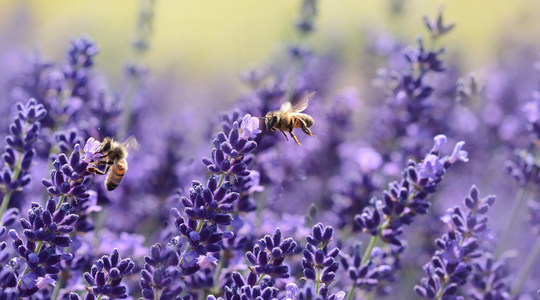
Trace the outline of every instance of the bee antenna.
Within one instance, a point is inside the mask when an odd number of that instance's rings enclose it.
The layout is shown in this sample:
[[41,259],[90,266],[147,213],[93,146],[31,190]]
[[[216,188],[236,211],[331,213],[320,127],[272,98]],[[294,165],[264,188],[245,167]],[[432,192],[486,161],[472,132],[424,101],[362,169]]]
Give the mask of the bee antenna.
[[104,137],[102,132],[100,128],[98,128],[99,133],[100,131],[101,138],[103,138]]

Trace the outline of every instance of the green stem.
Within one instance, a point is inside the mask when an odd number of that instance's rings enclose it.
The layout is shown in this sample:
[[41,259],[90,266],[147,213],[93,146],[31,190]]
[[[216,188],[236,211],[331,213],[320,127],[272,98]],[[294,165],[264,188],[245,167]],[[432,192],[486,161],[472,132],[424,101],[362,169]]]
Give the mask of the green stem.
[[540,238],[537,238],[533,247],[531,251],[530,251],[517,276],[517,279],[513,286],[511,291],[511,295],[517,295],[528,276],[535,262],[540,254]]
[[[42,247],[43,243],[43,241],[39,241],[37,244],[36,249],[34,252],[36,255],[39,254],[40,251]],[[20,286],[22,283],[22,277],[30,272],[30,267],[29,269],[28,264],[23,274],[19,280],[18,282],[18,286]]]
[[351,286],[348,292],[347,293],[347,299],[345,300],[352,300],[354,296],[355,292],[355,284],[354,281],[351,285]]
[[63,278],[60,274],[58,278],[58,279],[55,285],[51,299],[56,300],[58,296],[60,288],[63,283]]
[[199,219],[198,225],[196,229],[197,233],[200,233],[203,225],[204,223],[204,221],[200,220]]
[[257,280],[256,285],[259,285],[263,278],[265,274],[263,273],[264,274],[260,274]]
[[60,198],[58,203],[56,207],[56,211],[58,211],[61,207],[61,206],[64,202],[66,195],[62,195]]
[[[216,283],[218,282],[221,270],[222,270],[224,263],[224,256],[222,255],[220,260],[219,261],[214,274],[214,283]],[[219,286],[220,285],[216,284],[215,285],[212,291],[212,294],[217,295],[219,292]]]
[[372,237],[363,255],[362,259],[361,264],[364,264],[370,259],[371,253],[378,240],[379,236],[378,233],[377,235]]
[[155,297],[154,299],[157,300],[159,300],[159,289],[156,288]]
[[[361,265],[362,264],[364,264],[370,259],[371,253],[377,242],[378,241],[380,232],[388,227],[390,223],[386,220],[380,227],[378,230],[378,234],[376,236],[372,236],[368,245],[362,257]],[[347,294],[347,300],[352,300],[355,290],[354,281],[351,285],[349,292]],[[413,199],[416,193],[411,193],[407,199],[406,201],[406,205]]]
[[[0,207],[0,219],[1,220],[2,217],[10,201],[11,197],[13,193],[13,191],[9,191],[9,192],[5,194]],[[1,226],[3,226],[3,223],[0,221],[0,227]]]
[[445,281],[444,284],[443,282],[437,294],[435,299],[441,299],[442,295],[443,292],[447,284]]
[[505,248],[509,234],[511,230],[514,226],[515,219],[525,195],[526,187],[520,187],[517,192],[514,201],[513,201],[510,213],[510,217],[504,227],[502,235],[496,248],[495,257],[497,260]]
[[412,192],[408,197],[406,201],[405,205],[408,205],[412,200],[416,194],[416,192]]
[[315,283],[316,281],[316,285],[315,290],[316,294],[319,294],[320,281],[321,277],[321,269],[318,268],[317,271],[317,277]]
[[225,173],[222,173],[220,176],[220,177],[216,190],[220,188],[224,181],[225,175],[226,177]]

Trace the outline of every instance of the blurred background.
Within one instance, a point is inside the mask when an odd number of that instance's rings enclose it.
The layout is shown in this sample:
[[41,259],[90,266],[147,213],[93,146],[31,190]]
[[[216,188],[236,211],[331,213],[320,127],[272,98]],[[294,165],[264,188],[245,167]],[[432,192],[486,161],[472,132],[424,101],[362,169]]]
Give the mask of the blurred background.
[[[222,100],[229,103],[239,92],[235,89],[241,85],[237,74],[268,61],[296,39],[294,24],[298,17],[299,1],[279,0],[190,1],[162,0],[155,3],[155,17],[149,50],[143,60],[154,74],[166,74],[174,78],[178,85],[195,85],[204,90],[203,81],[212,80],[222,82]],[[540,21],[540,7],[535,0],[504,1],[469,0],[439,1],[417,0],[410,1],[398,0],[372,1],[338,0],[334,1],[320,1],[315,33],[308,38],[313,50],[317,54],[332,53],[338,58],[340,85],[361,85],[360,62],[368,32],[386,32],[412,44],[416,35],[426,33],[421,20],[424,15],[434,15],[440,5],[445,5],[445,19],[458,24],[454,31],[443,40],[447,52],[462,59],[463,69],[467,72],[484,68],[501,52],[501,39],[508,35],[539,47]],[[113,83],[119,85],[123,63],[136,57],[129,47],[134,38],[140,2],[136,1],[15,1],[1,0],[0,5],[0,51],[5,52],[15,48],[30,50],[39,46],[43,55],[56,61],[63,58],[69,38],[86,33],[97,42],[101,52],[96,59],[97,68],[106,74]],[[2,61],[2,67],[10,62]],[[513,47],[508,43],[503,47]]]

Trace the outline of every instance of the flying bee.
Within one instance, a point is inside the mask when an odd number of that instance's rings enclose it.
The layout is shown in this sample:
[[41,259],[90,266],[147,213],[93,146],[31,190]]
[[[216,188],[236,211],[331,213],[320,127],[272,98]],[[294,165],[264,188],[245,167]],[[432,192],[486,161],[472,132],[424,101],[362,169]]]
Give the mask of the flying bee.
[[[94,162],[92,167],[87,168],[87,171],[102,175],[108,174],[104,182],[107,190],[111,191],[117,188],[121,182],[128,168],[128,165],[126,159],[128,155],[128,150],[135,150],[138,148],[138,144],[134,136],[130,136],[123,144],[114,141],[112,137],[106,137],[103,141],[97,153],[103,154],[95,164]],[[105,171],[101,171],[98,167],[105,164]]]
[[288,131],[290,135],[298,145],[302,145],[292,131],[295,128],[301,128],[304,133],[315,138],[316,136],[312,134],[310,128],[314,123],[314,119],[309,115],[301,112],[307,108],[309,100],[314,96],[315,92],[299,97],[293,106],[290,102],[283,103],[278,111],[269,111],[264,118],[267,131],[271,131],[275,133],[279,130],[282,132],[288,141],[288,137],[284,131]]

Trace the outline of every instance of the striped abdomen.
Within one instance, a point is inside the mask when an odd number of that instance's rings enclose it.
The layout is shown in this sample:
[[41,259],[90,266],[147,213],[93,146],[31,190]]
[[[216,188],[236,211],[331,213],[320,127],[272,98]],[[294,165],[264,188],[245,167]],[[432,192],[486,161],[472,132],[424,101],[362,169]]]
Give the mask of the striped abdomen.
[[121,182],[128,168],[127,161],[124,159],[117,159],[112,166],[108,175],[105,181],[105,185],[107,189],[107,190],[111,191],[117,188]]

